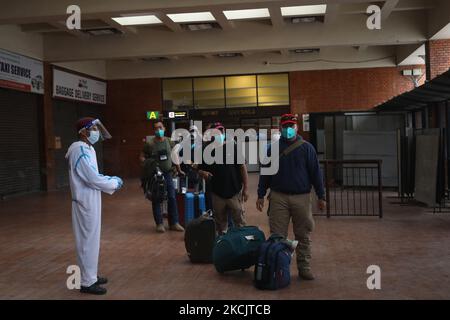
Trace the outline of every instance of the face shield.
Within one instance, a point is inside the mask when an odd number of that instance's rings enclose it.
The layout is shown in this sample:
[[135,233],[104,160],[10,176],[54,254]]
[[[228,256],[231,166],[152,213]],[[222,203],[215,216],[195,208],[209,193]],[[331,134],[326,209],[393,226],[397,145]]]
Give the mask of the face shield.
[[84,132],[86,136],[88,136],[87,132],[90,131],[98,131],[99,133],[99,139],[102,140],[111,139],[112,137],[106,128],[101,122],[99,119],[95,119],[89,123],[79,130],[79,134]]

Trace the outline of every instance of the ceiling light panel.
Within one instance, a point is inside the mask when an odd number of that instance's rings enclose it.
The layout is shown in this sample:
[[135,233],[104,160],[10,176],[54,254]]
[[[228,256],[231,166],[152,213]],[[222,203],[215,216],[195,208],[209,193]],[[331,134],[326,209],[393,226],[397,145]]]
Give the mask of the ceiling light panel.
[[115,17],[111,19],[122,25],[142,25],[155,24],[159,24],[163,22],[160,19],[153,15],[144,15],[140,16],[133,16]]
[[325,14],[326,12],[327,5],[325,4],[323,5],[315,5],[301,6],[297,6],[281,7],[281,12],[282,16],[293,16],[312,15],[316,15]]
[[249,19],[266,18],[270,17],[270,14],[268,8],[261,8],[259,9],[253,9],[235,10],[231,10],[223,11],[224,14],[228,20],[236,20]]
[[178,23],[200,22],[204,22],[215,21],[215,19],[211,12],[195,12],[191,13],[185,13],[171,14],[167,14],[167,15],[173,22]]

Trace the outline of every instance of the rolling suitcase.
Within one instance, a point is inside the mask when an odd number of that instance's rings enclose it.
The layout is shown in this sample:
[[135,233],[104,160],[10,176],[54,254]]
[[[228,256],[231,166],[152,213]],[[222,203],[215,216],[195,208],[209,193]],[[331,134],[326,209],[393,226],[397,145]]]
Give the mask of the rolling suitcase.
[[247,226],[239,228],[230,228],[227,233],[217,238],[213,250],[213,262],[217,271],[220,273],[227,271],[238,270],[244,270],[256,264],[260,246],[265,240],[265,235],[260,229],[254,226]]
[[211,215],[211,211],[208,211],[207,213],[193,220],[187,225],[185,233],[185,247],[189,258],[192,263],[212,263],[212,259],[213,247],[216,239],[215,222]]
[[[176,195],[178,208],[179,218],[179,223],[184,227],[186,227],[190,221],[197,217],[201,216],[206,211],[205,194],[205,181],[203,180],[201,192],[196,192],[193,190],[189,190],[186,188],[182,188],[182,193]],[[188,179],[186,176],[186,186],[188,186]]]

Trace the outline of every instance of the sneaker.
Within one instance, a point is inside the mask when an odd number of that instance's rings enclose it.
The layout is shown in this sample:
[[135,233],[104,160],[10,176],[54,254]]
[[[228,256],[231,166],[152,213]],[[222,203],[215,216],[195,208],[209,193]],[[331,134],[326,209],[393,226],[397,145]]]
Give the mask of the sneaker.
[[85,293],[97,295],[103,295],[107,293],[107,290],[104,288],[95,283],[94,284],[88,287],[81,286],[80,292],[83,293]]
[[175,224],[170,226],[170,230],[174,231],[183,232],[184,230],[184,228],[178,223]]
[[304,280],[314,280],[315,278],[311,271],[309,270],[299,270],[299,274],[298,272],[299,278],[300,278]]
[[156,231],[160,233],[164,233],[165,232],[165,228],[163,224],[159,224],[158,226],[157,224]]

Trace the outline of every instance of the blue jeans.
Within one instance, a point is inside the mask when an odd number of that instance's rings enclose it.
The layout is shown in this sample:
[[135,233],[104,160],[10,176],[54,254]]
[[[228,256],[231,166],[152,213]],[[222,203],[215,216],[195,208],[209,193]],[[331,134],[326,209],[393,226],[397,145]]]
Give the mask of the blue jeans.
[[[176,199],[175,194],[175,190],[170,172],[168,172],[163,174],[166,182],[167,194],[168,200],[167,198],[168,206],[168,217],[169,225],[173,225],[178,223],[178,213]],[[161,211],[161,203],[152,202],[152,206],[154,218],[156,225],[163,224],[163,219]]]

